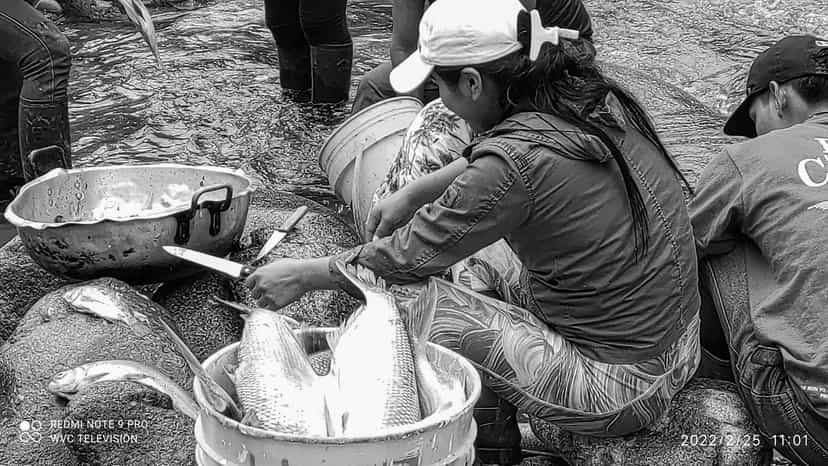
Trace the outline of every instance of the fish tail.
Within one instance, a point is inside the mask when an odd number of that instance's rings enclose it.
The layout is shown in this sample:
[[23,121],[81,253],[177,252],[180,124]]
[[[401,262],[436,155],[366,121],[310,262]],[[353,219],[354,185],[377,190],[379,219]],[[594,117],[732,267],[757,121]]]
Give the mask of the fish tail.
[[336,265],[340,272],[360,290],[364,294],[369,291],[379,293],[387,292],[387,285],[384,279],[375,275],[373,271],[360,265],[356,265],[346,264],[341,261],[337,261]]

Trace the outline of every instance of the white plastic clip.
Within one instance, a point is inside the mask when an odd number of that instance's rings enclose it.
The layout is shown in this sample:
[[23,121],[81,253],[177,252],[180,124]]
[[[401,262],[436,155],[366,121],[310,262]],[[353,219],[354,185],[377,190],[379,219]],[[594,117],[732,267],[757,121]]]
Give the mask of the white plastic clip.
[[529,55],[530,60],[534,61],[538,58],[541,48],[544,43],[550,43],[558,46],[559,38],[570,39],[578,39],[579,35],[579,31],[575,30],[556,27],[544,27],[538,10],[533,10],[530,12],[531,24],[531,31],[530,35],[531,41]]

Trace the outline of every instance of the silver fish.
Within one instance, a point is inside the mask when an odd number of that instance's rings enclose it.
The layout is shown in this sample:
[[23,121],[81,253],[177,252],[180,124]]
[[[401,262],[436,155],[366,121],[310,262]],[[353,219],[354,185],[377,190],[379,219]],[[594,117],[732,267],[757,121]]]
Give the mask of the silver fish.
[[432,326],[438,295],[434,282],[430,280],[427,286],[422,290],[420,294],[409,306],[409,317],[412,327],[412,344],[414,355],[417,384],[421,411],[424,418],[428,418],[448,411],[463,404],[466,398],[463,382],[457,378],[438,370],[428,357],[425,348],[428,334]]
[[348,436],[375,435],[387,428],[412,424],[422,419],[416,377],[414,352],[412,348],[408,321],[403,318],[395,298],[387,289],[385,282],[363,267],[346,265],[340,262],[336,266],[364,295],[366,303],[351,315],[341,330],[330,335],[329,344],[333,352],[330,372],[338,388],[337,397],[329,408],[337,426]]
[[129,326],[140,336],[144,335],[150,332],[148,317],[144,314],[134,310],[134,306],[123,304],[115,291],[102,285],[89,284],[74,287],[64,292],[63,298],[75,311],[101,318],[110,322],[121,322]]
[[108,381],[125,381],[136,382],[165,394],[171,398],[174,408],[178,411],[194,420],[198,417],[199,408],[190,393],[184,390],[168,377],[155,369],[134,361],[124,360],[109,360],[84,364],[58,373],[53,376],[47,386],[49,391],[64,398],[71,398],[83,388],[93,384]]
[[139,337],[154,331],[163,331],[169,341],[173,344],[205,389],[205,396],[214,408],[227,416],[237,420],[241,418],[241,412],[234,400],[205,370],[197,358],[183,340],[179,337],[174,324],[170,324],[149,305],[143,306],[133,303],[129,305],[120,302],[118,295],[112,290],[105,287],[92,284],[79,286],[64,293],[63,297],[76,311],[99,317],[112,322],[122,322],[129,326]]
[[123,7],[127,16],[138,28],[154,55],[159,66],[161,65],[161,61],[158,48],[157,37],[152,18],[150,13],[144,4],[141,0],[117,0],[119,4]]
[[288,325],[284,317],[275,312],[262,309],[256,309],[245,317],[246,321],[238,352],[238,366],[232,375],[240,402],[245,413],[242,423],[263,429],[289,434],[324,437],[328,435],[328,418],[326,412],[326,386],[313,370],[306,352]]

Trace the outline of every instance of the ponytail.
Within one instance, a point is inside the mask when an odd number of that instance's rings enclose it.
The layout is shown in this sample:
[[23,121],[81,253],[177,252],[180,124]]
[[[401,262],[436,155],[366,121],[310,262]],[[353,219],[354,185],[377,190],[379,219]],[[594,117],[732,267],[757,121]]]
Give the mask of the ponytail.
[[[619,85],[603,75],[595,62],[595,50],[590,41],[582,39],[560,41],[558,45],[544,44],[536,61],[530,61],[525,49],[489,63],[474,66],[480,73],[488,76],[503,90],[501,102],[507,114],[528,110],[543,113],[553,114],[583,131],[600,139],[609,150],[618,166],[623,180],[629,203],[634,233],[634,259],[637,263],[648,251],[649,228],[647,210],[630,165],[617,145],[602,127],[619,124],[614,120],[607,122],[606,115],[596,116],[596,112],[611,92],[617,98],[626,120],[656,147],[688,189],[693,191],[686,179],[660,139],[647,113],[634,97]],[[448,83],[458,83],[461,67],[435,69],[435,73]]]

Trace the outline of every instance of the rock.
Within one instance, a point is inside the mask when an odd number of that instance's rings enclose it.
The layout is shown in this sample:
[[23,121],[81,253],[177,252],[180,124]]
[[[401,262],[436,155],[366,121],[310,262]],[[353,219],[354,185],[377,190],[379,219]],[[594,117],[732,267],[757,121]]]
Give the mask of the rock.
[[618,438],[603,439],[576,435],[563,431],[552,424],[536,418],[530,420],[531,428],[538,440],[524,438],[527,448],[533,447],[558,454],[571,465],[606,465],[615,464],[638,465],[763,465],[769,463],[771,451],[763,441],[759,441],[758,433],[732,383],[709,379],[693,379],[675,398],[669,411],[651,428],[639,433]]
[[[130,21],[117,0],[57,0],[64,10],[64,14],[71,17],[89,21]],[[143,0],[143,2],[153,13],[160,7],[166,9],[169,7],[176,9],[191,9],[206,2],[200,1],[196,2],[192,0]]]
[[[58,277],[45,270],[32,260],[19,238],[16,236],[0,248],[0,343],[4,342],[12,333],[23,316],[35,302],[46,294],[76,281]],[[157,284],[139,286],[135,289],[150,297],[158,286]]]
[[0,342],[4,342],[12,333],[20,320],[32,304],[49,292],[69,283],[69,281],[55,276],[43,269],[32,260],[26,251],[19,237],[14,237],[0,249]]
[[[130,359],[155,367],[186,389],[190,389],[192,376],[184,360],[174,350],[160,331],[145,328],[135,331],[123,323],[106,321],[102,319],[73,311],[62,297],[62,293],[70,287],[64,287],[45,295],[30,308],[10,338],[0,349],[0,429],[4,435],[0,438],[0,465],[44,464],[72,465],[76,463],[68,445],[52,440],[48,436],[60,433],[59,422],[63,419],[64,409],[55,403],[55,398],[46,388],[51,377],[58,372],[88,362],[111,359]],[[166,311],[124,283],[113,279],[99,279],[89,282],[107,286],[116,292],[118,300],[122,305],[165,315]],[[42,435],[40,443],[27,442],[30,437],[22,436],[19,428],[25,420]]]
[[[103,382],[84,389],[68,404],[63,431],[64,435],[71,435],[70,447],[82,463],[102,465],[143,466],[147,465],[166,466],[195,465],[194,448],[194,421],[172,409],[169,397],[130,382]],[[98,439],[101,443],[93,443],[87,439]]]
[[[261,263],[265,263],[279,257],[306,258],[335,254],[357,244],[356,234],[332,211],[308,199],[292,194],[259,188],[254,197],[239,247],[231,256],[231,260],[241,263],[251,263],[272,232],[300,205],[308,205],[309,211],[297,225]],[[243,322],[236,312],[212,300],[212,295],[253,306],[255,302],[242,281],[235,281],[211,272],[190,280],[167,283],[156,292],[154,299],[167,309],[182,332],[182,336],[198,357],[204,359],[219,349],[241,338]],[[358,302],[343,292],[324,290],[309,293],[283,310],[284,314],[313,325],[337,325],[341,319],[355,308]]]

